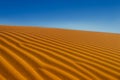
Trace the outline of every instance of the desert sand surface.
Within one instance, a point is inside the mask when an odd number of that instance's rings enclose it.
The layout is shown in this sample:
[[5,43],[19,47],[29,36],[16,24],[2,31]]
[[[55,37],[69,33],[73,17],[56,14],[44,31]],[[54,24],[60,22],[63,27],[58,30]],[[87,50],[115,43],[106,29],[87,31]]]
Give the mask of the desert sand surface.
[[99,32],[82,31],[78,30],[69,30],[53,28],[32,27],[27,27],[21,26],[23,27],[11,26],[2,26],[1,24],[0,29],[0,80],[120,80],[120,34],[109,33]]

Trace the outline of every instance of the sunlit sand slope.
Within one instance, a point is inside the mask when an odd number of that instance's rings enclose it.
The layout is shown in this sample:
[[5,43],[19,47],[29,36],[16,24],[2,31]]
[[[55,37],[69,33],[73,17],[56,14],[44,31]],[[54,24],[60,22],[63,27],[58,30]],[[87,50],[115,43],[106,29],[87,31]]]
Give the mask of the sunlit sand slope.
[[107,33],[93,32],[83,31],[73,30],[69,30],[50,28],[45,28],[25,27],[16,27],[4,26],[0,26],[0,80],[120,80],[120,34]]

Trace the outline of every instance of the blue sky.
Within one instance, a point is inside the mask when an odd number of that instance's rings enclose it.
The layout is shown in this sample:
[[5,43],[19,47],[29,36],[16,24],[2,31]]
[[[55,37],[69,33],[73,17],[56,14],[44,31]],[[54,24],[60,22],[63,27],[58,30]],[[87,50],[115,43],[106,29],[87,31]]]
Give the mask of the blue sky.
[[52,27],[59,28],[72,29],[83,30],[94,31],[109,32],[120,33],[120,0],[0,0],[0,24],[9,25],[15,25],[34,26],[39,26]]

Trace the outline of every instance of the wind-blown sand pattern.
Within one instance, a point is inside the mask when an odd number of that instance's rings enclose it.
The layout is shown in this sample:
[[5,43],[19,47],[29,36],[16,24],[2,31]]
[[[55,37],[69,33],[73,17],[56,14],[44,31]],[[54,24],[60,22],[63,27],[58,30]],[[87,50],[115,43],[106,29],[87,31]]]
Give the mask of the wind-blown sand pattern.
[[50,28],[25,27],[22,27],[0,26],[0,80],[120,80],[120,34],[107,33],[97,32],[93,32],[74,30],[69,30]]

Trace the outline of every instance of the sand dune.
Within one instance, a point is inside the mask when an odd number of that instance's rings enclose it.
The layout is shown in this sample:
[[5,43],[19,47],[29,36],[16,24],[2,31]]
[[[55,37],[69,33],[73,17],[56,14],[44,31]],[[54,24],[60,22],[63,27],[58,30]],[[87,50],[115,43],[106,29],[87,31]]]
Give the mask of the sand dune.
[[69,30],[50,28],[25,27],[5,26],[0,26],[0,80],[120,80],[120,34],[107,33],[97,32],[82,31],[76,30]]

